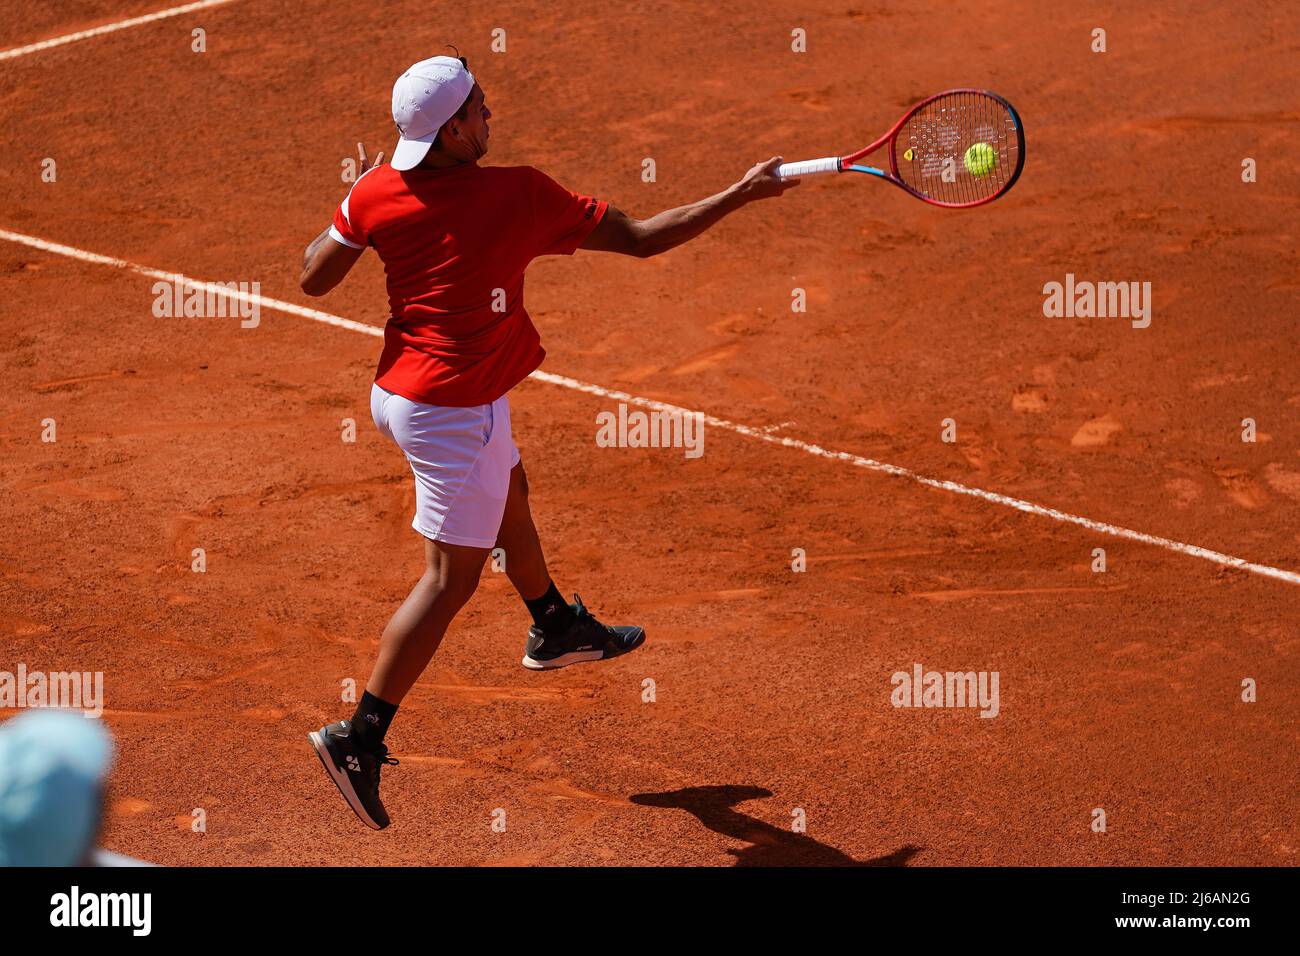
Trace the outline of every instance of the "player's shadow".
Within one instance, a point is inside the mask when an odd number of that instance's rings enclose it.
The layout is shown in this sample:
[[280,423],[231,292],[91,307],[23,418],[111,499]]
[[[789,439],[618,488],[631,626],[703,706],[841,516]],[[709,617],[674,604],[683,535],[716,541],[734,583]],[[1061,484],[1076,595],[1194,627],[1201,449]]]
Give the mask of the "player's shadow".
[[904,866],[921,848],[907,845],[889,854],[866,861],[856,860],[839,850],[813,839],[805,834],[783,829],[737,811],[735,805],[748,800],[772,796],[772,791],[754,786],[717,785],[684,788],[673,791],[637,794],[630,797],[632,804],[651,807],[682,809],[697,817],[704,826],[716,832],[750,844],[738,850],[728,850],[736,859],[735,866]]

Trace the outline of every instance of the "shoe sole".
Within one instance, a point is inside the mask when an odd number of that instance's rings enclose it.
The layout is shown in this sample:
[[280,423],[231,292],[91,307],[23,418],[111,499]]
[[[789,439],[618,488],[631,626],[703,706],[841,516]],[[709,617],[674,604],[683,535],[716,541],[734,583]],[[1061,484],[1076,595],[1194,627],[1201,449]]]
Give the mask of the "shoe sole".
[[634,644],[622,650],[612,654],[596,650],[571,652],[552,659],[541,660],[535,659],[526,654],[522,660],[522,665],[526,668],[534,670],[558,669],[575,664],[604,660],[622,656],[640,647],[645,642],[645,635],[643,630]]
[[524,667],[535,670],[557,669],[578,663],[597,661],[605,659],[605,651],[590,651],[572,652],[553,659],[543,660],[538,660],[526,655],[521,659]]
[[338,769],[326,743],[318,731],[308,733],[308,737],[320,761],[340,792],[359,819],[372,829],[381,830],[387,826],[372,819],[358,797],[347,773]]

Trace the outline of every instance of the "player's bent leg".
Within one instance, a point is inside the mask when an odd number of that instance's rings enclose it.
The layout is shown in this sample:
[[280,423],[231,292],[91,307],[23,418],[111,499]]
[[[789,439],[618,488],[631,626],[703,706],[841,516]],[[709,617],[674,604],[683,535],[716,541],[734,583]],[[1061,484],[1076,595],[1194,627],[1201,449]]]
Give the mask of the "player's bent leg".
[[526,474],[521,461],[512,468],[510,486],[497,545],[504,551],[506,573],[533,616],[534,623],[527,636],[523,666],[533,670],[555,669],[573,664],[607,659],[625,654],[645,642],[645,630],[638,626],[606,626],[592,616],[576,593],[573,606],[564,601],[548,572],[543,551],[530,510]]
[[551,585],[543,550],[531,513],[528,497],[527,477],[521,460],[511,470],[509,488],[501,524],[496,543],[505,555],[505,571],[513,586],[525,601],[535,600],[545,594]]
[[354,719],[335,722],[308,736],[324,768],[358,817],[373,829],[384,829],[390,822],[379,795],[381,766],[398,763],[390,756],[381,738],[402,699],[418,678],[439,645],[449,623],[474,593],[489,549],[459,546],[426,539],[426,570],[382,633],[380,653]]

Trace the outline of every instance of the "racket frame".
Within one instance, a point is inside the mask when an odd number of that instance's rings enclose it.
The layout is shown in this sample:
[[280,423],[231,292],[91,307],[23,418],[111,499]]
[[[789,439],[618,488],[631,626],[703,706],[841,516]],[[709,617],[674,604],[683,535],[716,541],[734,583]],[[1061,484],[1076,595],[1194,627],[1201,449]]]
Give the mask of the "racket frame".
[[[1024,164],[1025,142],[1020,115],[1010,102],[1000,95],[987,90],[975,88],[954,88],[932,95],[913,106],[885,133],[871,144],[855,152],[836,158],[834,173],[855,172],[869,174],[889,181],[924,202],[945,208],[972,208],[992,201],[1010,190],[1020,176]],[[906,123],[929,104],[948,96],[961,93],[983,95],[993,99],[1006,109],[1013,121],[1017,138],[1017,157],[1016,166],[1010,178],[998,191],[987,197],[975,201],[958,203],[946,202],[924,195],[904,182],[899,174],[895,145],[895,139]],[[886,144],[889,145],[889,171],[870,166],[856,164],[858,160],[864,158]]]

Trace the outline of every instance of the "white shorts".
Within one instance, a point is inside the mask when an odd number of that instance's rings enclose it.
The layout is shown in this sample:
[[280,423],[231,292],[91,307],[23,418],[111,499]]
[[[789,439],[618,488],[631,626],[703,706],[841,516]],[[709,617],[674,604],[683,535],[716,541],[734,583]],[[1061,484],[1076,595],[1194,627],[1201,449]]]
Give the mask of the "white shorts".
[[492,403],[470,407],[449,407],[418,403],[374,385],[371,396],[372,417],[377,428],[403,450],[415,476],[416,512],[411,526],[424,537],[450,544],[481,548],[494,548],[504,511],[511,469],[521,460],[512,439],[508,399],[504,395]]

